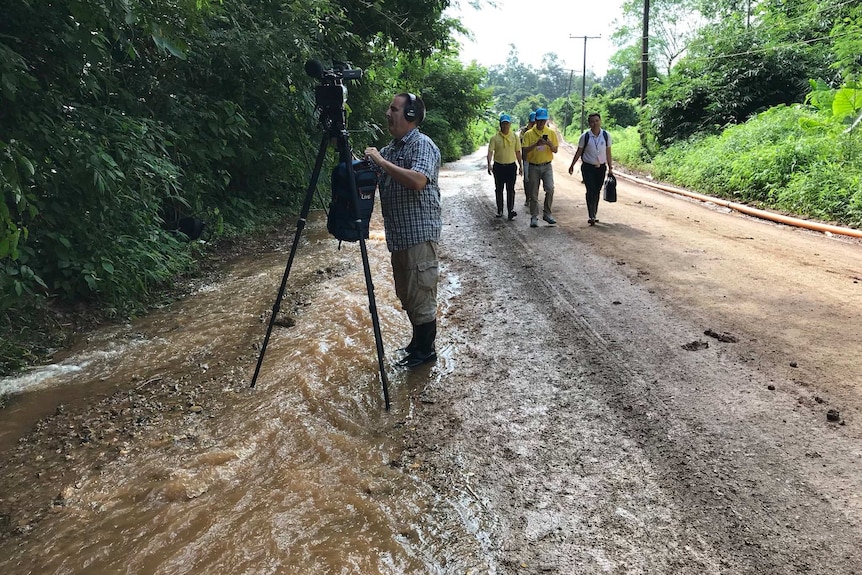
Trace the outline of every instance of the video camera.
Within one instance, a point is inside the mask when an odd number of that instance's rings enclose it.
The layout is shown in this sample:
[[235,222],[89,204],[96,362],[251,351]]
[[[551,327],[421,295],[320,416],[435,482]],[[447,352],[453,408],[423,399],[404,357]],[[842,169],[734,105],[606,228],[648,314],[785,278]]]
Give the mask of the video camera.
[[333,61],[333,66],[326,70],[318,60],[308,60],[305,65],[305,70],[308,75],[321,81],[320,85],[316,87],[315,94],[317,107],[325,112],[343,108],[347,100],[347,88],[344,84],[344,80],[352,81],[360,79],[363,73],[362,69],[354,68],[347,62]]

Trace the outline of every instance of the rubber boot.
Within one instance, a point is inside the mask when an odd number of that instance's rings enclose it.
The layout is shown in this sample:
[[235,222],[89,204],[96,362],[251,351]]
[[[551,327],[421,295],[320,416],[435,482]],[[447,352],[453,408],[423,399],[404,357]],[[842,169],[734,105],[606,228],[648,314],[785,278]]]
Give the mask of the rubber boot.
[[417,346],[417,326],[411,324],[412,326],[412,334],[410,342],[404,347],[397,350],[404,353],[409,354],[416,350]]
[[435,360],[437,356],[435,348],[436,332],[436,320],[427,323],[415,326],[416,334],[416,348],[407,355],[404,359],[399,362],[399,365],[410,368]]

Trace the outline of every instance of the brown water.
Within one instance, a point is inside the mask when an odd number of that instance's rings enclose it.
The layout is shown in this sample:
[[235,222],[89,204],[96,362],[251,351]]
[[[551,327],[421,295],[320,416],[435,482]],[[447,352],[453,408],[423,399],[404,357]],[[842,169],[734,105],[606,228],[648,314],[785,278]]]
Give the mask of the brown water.
[[[0,381],[0,390],[24,390],[3,414],[0,441],[8,447],[25,419],[52,412],[65,399],[99,397],[125,385],[183,378],[222,388],[218,407],[203,405],[203,414],[188,416],[192,431],[178,437],[148,433],[145,445],[133,444],[97,475],[81,479],[70,492],[63,515],[45,522],[31,535],[0,547],[3,573],[349,573],[376,574],[496,572],[476,515],[475,500],[468,493],[459,501],[441,499],[406,466],[394,465],[400,452],[396,432],[402,426],[418,425],[412,418],[412,405],[425,386],[444,385],[457,360],[443,348],[436,366],[409,372],[392,367],[395,352],[409,337],[409,325],[392,289],[388,254],[380,231],[373,231],[368,247],[387,359],[392,409],[384,408],[359,246],[348,243],[338,252],[319,214],[313,214],[293,265],[281,310],[297,321],[295,327],[275,327],[255,390],[248,387],[290,247],[233,263],[218,282],[202,287],[194,296],[130,324],[96,333],[56,364],[23,377]],[[459,288],[458,278],[444,272],[441,281],[441,306],[446,307]]]

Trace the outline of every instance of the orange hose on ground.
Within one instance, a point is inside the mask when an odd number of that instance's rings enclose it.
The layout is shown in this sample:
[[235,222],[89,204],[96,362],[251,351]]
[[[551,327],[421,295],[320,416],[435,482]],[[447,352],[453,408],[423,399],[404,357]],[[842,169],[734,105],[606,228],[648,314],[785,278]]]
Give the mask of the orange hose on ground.
[[857,238],[862,238],[862,230],[837,226],[790,217],[750,207],[746,205],[704,195],[678,188],[652,182],[626,174],[614,172],[616,176],[620,176],[637,183],[664,191],[689,197],[705,202],[709,202],[736,210],[758,218],[769,220],[784,224],[810,229],[816,231],[844,235]]

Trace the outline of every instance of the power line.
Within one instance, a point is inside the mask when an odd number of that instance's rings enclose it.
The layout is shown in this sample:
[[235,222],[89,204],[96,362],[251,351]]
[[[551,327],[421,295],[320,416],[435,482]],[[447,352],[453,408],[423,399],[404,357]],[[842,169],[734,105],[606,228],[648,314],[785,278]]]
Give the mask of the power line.
[[685,60],[698,62],[705,61],[712,61],[751,55],[763,54],[772,51],[806,45],[813,44],[817,42],[838,39],[849,36],[850,32],[845,33],[832,36],[825,36],[817,38],[798,41],[767,46],[754,50],[750,50],[728,54],[720,54],[712,56],[695,56],[687,55]]

